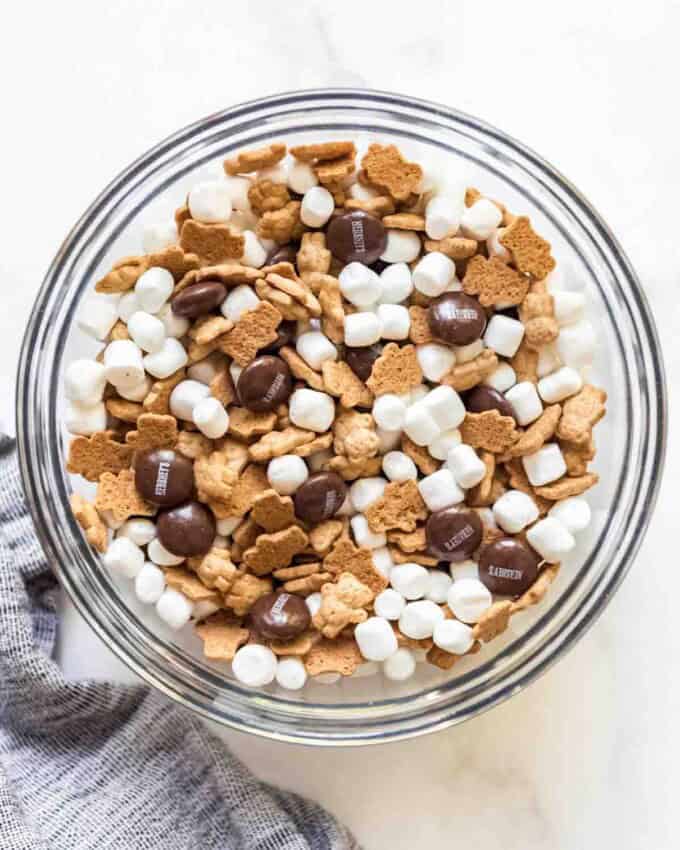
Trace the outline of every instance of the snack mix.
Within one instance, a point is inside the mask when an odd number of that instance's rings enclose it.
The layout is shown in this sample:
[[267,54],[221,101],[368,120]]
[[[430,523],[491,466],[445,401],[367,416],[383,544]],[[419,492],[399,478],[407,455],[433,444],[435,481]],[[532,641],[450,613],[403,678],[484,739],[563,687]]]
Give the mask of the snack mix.
[[196,184],[173,219],[145,229],[142,255],[121,258],[99,282],[80,310],[78,327],[104,345],[97,358],[72,361],[65,372],[66,427],[73,435],[66,469],[97,485],[93,501],[73,495],[72,511],[107,569],[134,583],[134,593],[174,630],[191,624],[211,661],[230,662],[234,677],[244,685],[300,689],[307,682],[382,671],[389,680],[405,681],[422,661],[446,670],[504,631],[513,615],[540,601],[592,515],[583,494],[599,480],[588,468],[595,455],[593,428],[605,413],[606,392],[586,382],[596,341],[582,291],[563,282],[548,244],[528,220],[453,176],[434,182],[392,144],[371,144],[360,157],[352,140],[292,146],[276,143],[226,159],[223,178]]

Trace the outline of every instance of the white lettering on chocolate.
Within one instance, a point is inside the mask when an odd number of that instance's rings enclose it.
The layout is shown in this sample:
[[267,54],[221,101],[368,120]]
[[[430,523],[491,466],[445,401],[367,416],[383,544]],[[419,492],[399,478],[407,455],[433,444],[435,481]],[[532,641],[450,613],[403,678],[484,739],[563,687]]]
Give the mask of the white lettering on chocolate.
[[353,220],[351,224],[352,239],[355,251],[359,252],[363,252],[366,250],[365,245],[365,240],[363,222],[359,220]]
[[269,402],[275,397],[279,390],[285,380],[285,376],[279,373],[275,377],[267,391],[263,397],[264,402]]
[[170,468],[170,463],[163,461],[159,464],[154,490],[154,494],[161,497],[165,496],[167,492],[168,481]]
[[459,547],[463,542],[471,537],[474,533],[474,529],[470,525],[466,525],[450,539],[444,542],[444,549],[451,551]]
[[283,610],[289,598],[289,594],[285,593],[281,593],[277,598],[271,608],[271,613],[275,616],[280,616],[283,614]]
[[488,569],[489,575],[501,578],[506,578],[514,580],[520,580],[522,577],[522,571],[515,569],[500,567],[491,564]]

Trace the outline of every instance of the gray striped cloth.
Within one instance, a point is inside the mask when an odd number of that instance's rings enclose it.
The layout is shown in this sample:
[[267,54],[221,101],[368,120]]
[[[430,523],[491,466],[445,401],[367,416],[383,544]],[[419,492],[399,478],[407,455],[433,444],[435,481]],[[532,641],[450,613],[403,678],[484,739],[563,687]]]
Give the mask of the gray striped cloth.
[[57,622],[55,603],[56,582],[39,547],[22,494],[13,441],[0,435],[0,849],[5,850],[190,850],[270,850],[303,850],[357,850],[351,834],[316,804],[258,781],[195,716],[146,687],[66,681],[52,658]]

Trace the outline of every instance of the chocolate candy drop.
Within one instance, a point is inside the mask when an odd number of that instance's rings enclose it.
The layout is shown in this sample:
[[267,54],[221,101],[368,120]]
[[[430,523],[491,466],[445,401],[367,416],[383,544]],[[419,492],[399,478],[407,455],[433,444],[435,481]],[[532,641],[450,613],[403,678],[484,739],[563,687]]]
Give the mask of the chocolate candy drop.
[[480,555],[479,564],[479,577],[483,584],[494,594],[517,597],[527,591],[537,578],[540,559],[538,555],[520,540],[510,537],[506,537],[484,547]]
[[426,538],[429,551],[437,558],[449,562],[457,562],[465,560],[470,557],[480,544],[482,539],[482,523],[477,513],[471,510],[451,507],[433,513],[428,519],[426,525]]
[[333,472],[318,472],[311,475],[296,491],[294,498],[295,513],[301,519],[314,525],[332,517],[341,508],[346,496],[347,488],[345,483],[340,476]]
[[373,365],[380,356],[382,352],[382,347],[378,345],[373,345],[368,347],[358,348],[347,347],[345,350],[345,360],[347,364],[356,375],[364,382],[370,377]]
[[278,352],[282,347],[290,345],[295,339],[297,332],[297,326],[296,322],[290,321],[282,321],[277,329],[277,338],[265,348],[260,350],[262,354]]
[[512,405],[500,392],[493,388],[483,385],[479,385],[466,394],[464,398],[464,403],[467,410],[472,413],[478,413],[494,409],[498,410],[503,416],[509,416],[515,418],[515,412]]
[[214,517],[211,511],[199,502],[193,501],[189,501],[160,513],[157,518],[157,532],[159,541],[171,553],[181,557],[191,557],[208,553],[213,543],[216,532],[216,525]]
[[286,244],[275,248],[270,251],[265,260],[264,266],[274,265],[280,262],[289,262],[295,266],[297,254],[298,246],[291,243]]
[[327,245],[332,254],[342,262],[347,263],[357,261],[367,265],[374,263],[385,250],[386,242],[386,232],[381,220],[361,211],[357,210],[335,217],[327,228]]
[[258,599],[253,606],[249,614],[251,627],[261,636],[269,640],[290,640],[302,633],[309,627],[311,619],[310,611],[305,601],[302,597],[284,592],[268,594]]
[[153,504],[167,507],[176,505],[191,497],[194,485],[193,464],[186,458],[173,450],[165,449],[159,449],[143,452],[138,452],[134,463],[136,488],[145,499]]
[[177,316],[188,318],[195,318],[209,313],[221,304],[226,297],[227,293],[226,287],[220,282],[207,280],[187,287],[179,292],[171,301],[172,312]]
[[444,342],[454,345],[467,345],[482,337],[486,324],[486,314],[477,300],[461,292],[452,292],[441,295],[430,304],[428,311],[428,320],[430,329],[433,335]]
[[238,378],[237,387],[237,392],[242,405],[253,412],[264,412],[273,410],[288,399],[292,392],[292,377],[288,365],[280,358],[271,354],[258,357],[245,367]]

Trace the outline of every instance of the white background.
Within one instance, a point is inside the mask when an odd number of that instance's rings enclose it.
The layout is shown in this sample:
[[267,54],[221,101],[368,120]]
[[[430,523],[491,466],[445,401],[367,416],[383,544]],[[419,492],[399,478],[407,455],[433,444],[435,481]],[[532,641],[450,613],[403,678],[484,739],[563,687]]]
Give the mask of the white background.
[[[124,165],[176,128],[231,104],[283,90],[319,86],[369,86],[424,97],[474,113],[534,147],[581,188],[616,231],[643,281],[659,324],[672,394],[680,380],[680,282],[678,108],[680,5],[672,0],[647,0],[643,3],[572,0],[568,3],[426,0],[411,4],[373,0],[230,3],[226,0],[118,0],[114,3],[24,0],[4,12],[0,70],[3,110],[2,150],[0,363],[5,417],[24,324],[41,279],[64,234],[97,193]],[[652,525],[632,573],[599,622],[566,659],[523,694],[471,723],[427,738],[365,751],[319,751],[272,744],[241,735],[226,734],[233,747],[260,776],[315,797],[349,823],[370,850],[467,846],[484,850],[573,850],[601,846],[630,850],[669,850],[678,846],[680,769],[680,696],[676,486],[680,461],[672,427],[665,482]],[[69,674],[126,675],[74,613],[67,608],[59,651]]]

